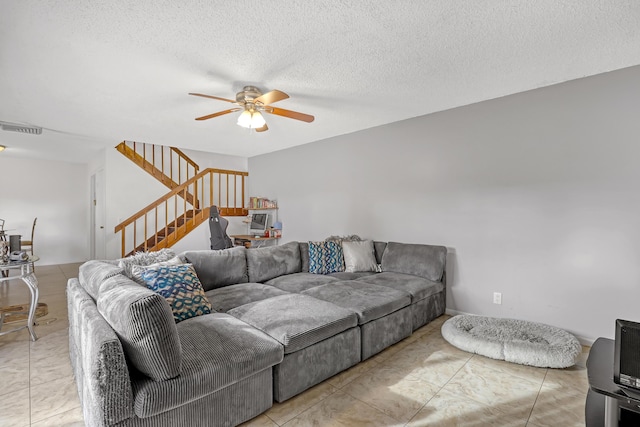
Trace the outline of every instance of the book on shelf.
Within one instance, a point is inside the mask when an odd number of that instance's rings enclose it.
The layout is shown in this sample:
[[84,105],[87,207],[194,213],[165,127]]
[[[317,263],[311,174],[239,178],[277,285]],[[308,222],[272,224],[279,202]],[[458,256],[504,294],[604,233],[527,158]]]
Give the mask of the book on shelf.
[[250,201],[249,208],[252,209],[273,209],[277,208],[277,202],[261,197],[250,197]]

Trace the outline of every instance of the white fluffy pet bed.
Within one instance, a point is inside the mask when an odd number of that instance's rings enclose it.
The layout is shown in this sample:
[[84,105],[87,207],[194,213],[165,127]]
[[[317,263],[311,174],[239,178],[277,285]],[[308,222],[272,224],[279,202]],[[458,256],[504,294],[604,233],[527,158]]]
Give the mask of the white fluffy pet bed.
[[484,317],[484,316],[460,315],[448,319],[441,328],[443,338],[456,347],[462,350],[492,358],[530,366],[556,368],[565,368],[574,365],[578,356],[582,350],[581,345],[575,336],[561,329],[548,325],[521,320]]

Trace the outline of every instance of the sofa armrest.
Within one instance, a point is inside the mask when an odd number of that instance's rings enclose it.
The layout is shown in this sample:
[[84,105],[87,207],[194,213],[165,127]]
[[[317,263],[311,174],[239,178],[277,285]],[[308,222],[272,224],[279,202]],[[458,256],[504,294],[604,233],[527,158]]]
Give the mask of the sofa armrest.
[[116,424],[133,417],[133,394],[129,372],[121,344],[114,331],[99,313],[92,298],[75,278],[68,281],[67,288],[69,327],[69,348],[71,361],[86,424],[93,426],[107,426]]

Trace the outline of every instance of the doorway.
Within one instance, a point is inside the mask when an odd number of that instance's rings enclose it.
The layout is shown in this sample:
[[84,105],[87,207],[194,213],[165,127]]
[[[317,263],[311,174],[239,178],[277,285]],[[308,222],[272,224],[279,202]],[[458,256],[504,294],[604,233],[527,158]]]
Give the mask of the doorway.
[[91,195],[90,199],[91,217],[90,246],[91,250],[90,259],[106,259],[106,241],[105,218],[104,175],[104,169],[99,169],[96,173],[91,176]]

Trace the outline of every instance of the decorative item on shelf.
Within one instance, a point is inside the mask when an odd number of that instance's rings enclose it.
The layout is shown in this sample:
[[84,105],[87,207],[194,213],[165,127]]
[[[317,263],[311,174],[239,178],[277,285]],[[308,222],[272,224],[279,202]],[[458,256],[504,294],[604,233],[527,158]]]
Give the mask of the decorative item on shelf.
[[277,202],[261,197],[250,197],[250,205],[249,209],[277,209]]
[[278,221],[274,222],[273,226],[270,230],[270,237],[277,238],[281,238],[282,234],[282,222]]

